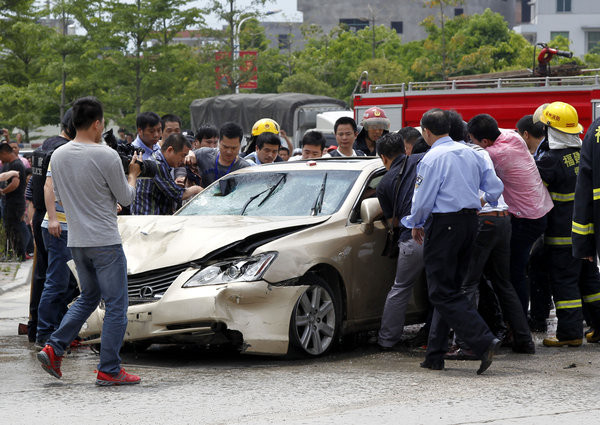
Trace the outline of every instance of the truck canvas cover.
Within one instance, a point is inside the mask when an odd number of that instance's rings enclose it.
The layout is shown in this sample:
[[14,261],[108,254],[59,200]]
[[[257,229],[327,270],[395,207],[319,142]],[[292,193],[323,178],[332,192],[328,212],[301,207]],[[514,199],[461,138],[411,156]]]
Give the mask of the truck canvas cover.
[[317,113],[329,110],[347,109],[346,102],[325,96],[297,93],[283,93],[281,94],[238,94],[226,95],[194,100],[190,106],[192,129],[204,124],[211,124],[219,127],[226,122],[231,121],[235,122],[243,128],[245,133],[250,133],[253,123],[262,118],[273,118],[291,137],[298,130],[315,127]]

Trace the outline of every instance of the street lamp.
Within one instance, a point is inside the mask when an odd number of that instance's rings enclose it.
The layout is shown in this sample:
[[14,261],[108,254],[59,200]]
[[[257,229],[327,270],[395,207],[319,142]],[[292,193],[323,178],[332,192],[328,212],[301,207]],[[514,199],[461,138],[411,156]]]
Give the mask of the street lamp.
[[[239,38],[241,29],[243,23],[248,20],[257,17],[255,16],[248,16],[239,21],[237,26],[237,30],[235,36],[235,42],[233,56],[233,60],[234,66],[232,72],[235,76],[235,93],[239,95],[239,81],[237,69],[237,64],[239,59],[240,47],[240,42]],[[275,10],[268,11],[261,15],[266,16],[276,14],[281,12],[281,9],[277,9]]]

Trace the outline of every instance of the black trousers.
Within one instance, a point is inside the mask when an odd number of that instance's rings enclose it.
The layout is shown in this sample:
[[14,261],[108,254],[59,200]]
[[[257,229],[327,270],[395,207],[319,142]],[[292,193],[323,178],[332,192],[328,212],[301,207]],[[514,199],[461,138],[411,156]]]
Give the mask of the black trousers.
[[531,335],[526,317],[522,309],[520,300],[510,281],[510,262],[511,220],[508,216],[501,217],[493,216],[478,216],[478,232],[475,241],[463,289],[468,298],[474,302],[474,305],[477,309],[477,291],[483,274],[490,280],[500,304],[504,318],[510,325],[512,329],[515,343],[520,344],[525,344],[531,341]]
[[545,250],[554,300],[556,308],[556,313],[558,322],[556,335],[559,340],[567,340],[583,338],[583,319],[582,304],[585,304],[590,317],[590,325],[595,329],[600,329],[600,275],[596,263],[581,259],[577,259],[572,256],[572,250],[570,245],[566,247],[554,247],[546,245]]
[[30,297],[28,331],[28,338],[30,342],[35,342],[37,333],[38,307],[43,290],[46,277],[48,255],[43,241],[41,227],[45,212],[36,209],[32,218],[32,223],[35,245],[35,267],[31,284]]
[[430,225],[426,232],[424,247],[424,259],[430,300],[435,308],[429,335],[426,360],[432,362],[441,362],[448,349],[448,335],[450,328],[480,357],[486,352],[494,338],[488,327],[461,289],[468,268],[474,241],[477,233],[478,221],[475,212],[468,214],[457,213],[443,214],[433,214]]

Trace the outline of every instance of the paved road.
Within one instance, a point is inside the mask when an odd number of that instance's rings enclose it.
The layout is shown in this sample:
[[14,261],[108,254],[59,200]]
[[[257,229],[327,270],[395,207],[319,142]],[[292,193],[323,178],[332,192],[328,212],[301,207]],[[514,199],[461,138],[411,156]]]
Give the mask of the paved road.
[[54,424],[77,423],[96,424],[380,424],[553,424],[598,423],[600,414],[600,344],[585,344],[579,349],[539,347],[542,335],[536,335],[539,353],[534,356],[518,355],[504,349],[484,375],[476,377],[477,362],[456,361],[446,362],[446,371],[430,371],[417,367],[423,353],[381,353],[369,346],[362,346],[315,360],[290,361],[270,358],[208,353],[201,350],[154,346],[144,353],[123,355],[124,367],[144,378],[141,386],[100,388],[93,386],[97,355],[88,349],[73,351],[63,362],[63,380],[57,380],[41,370],[25,337],[16,336],[17,323],[25,320],[28,288],[22,288],[0,295],[0,424]]

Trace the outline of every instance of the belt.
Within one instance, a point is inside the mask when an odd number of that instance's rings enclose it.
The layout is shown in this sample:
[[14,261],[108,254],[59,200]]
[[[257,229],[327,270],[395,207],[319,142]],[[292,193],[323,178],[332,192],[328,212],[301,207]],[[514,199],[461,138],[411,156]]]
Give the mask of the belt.
[[442,213],[432,213],[432,215],[440,216],[453,215],[464,215],[471,214],[475,215],[477,213],[477,209],[464,208],[458,211]]
[[508,211],[504,210],[505,211],[499,211],[481,212],[477,214],[480,216],[491,216],[504,217],[509,215]]

